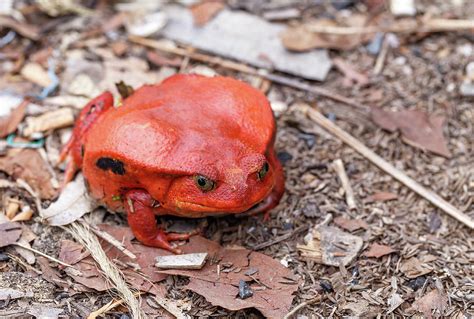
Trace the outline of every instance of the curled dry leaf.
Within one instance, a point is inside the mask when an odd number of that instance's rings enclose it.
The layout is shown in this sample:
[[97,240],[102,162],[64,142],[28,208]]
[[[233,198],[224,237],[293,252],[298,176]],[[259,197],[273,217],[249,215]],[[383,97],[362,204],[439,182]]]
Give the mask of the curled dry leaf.
[[367,223],[363,220],[359,219],[350,219],[343,217],[338,217],[334,219],[334,223],[340,227],[350,231],[355,231],[355,230],[363,228],[363,229],[367,229],[368,227]]
[[11,222],[6,222],[4,223],[0,223],[0,248],[3,247],[10,245],[16,242],[20,237],[22,233],[22,229],[20,224]]
[[85,214],[92,211],[97,206],[88,195],[82,174],[78,174],[75,180],[67,184],[61,193],[58,199],[47,208],[41,211],[41,217],[45,219],[50,225],[56,225],[54,226],[65,225],[74,222]]
[[44,199],[51,199],[58,194],[51,183],[52,174],[51,176],[47,165],[37,150],[29,149],[9,149],[6,156],[0,158],[0,170],[4,171],[16,179],[21,179],[27,182],[40,197]]
[[416,110],[405,110],[397,112],[385,111],[378,108],[371,108],[371,114],[372,120],[379,126],[384,129],[393,132],[400,129],[402,135],[403,141],[410,145],[449,158],[451,154],[447,146],[446,140],[443,135],[443,130],[444,116],[434,115],[429,115],[424,112]]
[[[26,107],[29,102],[24,100],[16,107],[10,110],[9,114],[0,116],[0,139],[15,131],[18,125],[22,120],[25,114]],[[8,107],[8,101],[6,106],[3,102],[3,94],[0,98],[0,103],[2,104],[2,108]],[[5,99],[11,100],[7,95]]]
[[417,300],[412,304],[412,308],[417,311],[423,313],[425,317],[429,319],[433,318],[433,309],[435,312],[437,318],[443,315],[445,310],[447,306],[448,300],[447,296],[444,292],[437,290],[439,289],[434,289],[421,298]]
[[193,18],[195,26],[202,26],[207,23],[223,9],[225,8],[225,4],[220,1],[207,1],[205,0],[190,7]]
[[318,33],[317,30],[326,28],[327,27],[336,27],[340,26],[345,27],[365,27],[368,21],[366,16],[363,15],[353,14],[346,19],[340,24],[332,20],[322,19],[316,21],[293,27],[290,27],[280,35],[281,40],[285,48],[292,51],[302,52],[318,48],[326,48],[344,50],[349,50],[368,42],[373,38],[374,34],[372,33],[345,35],[341,35],[325,33]]
[[366,252],[363,254],[367,257],[373,257],[378,258],[389,254],[395,252],[395,250],[391,247],[386,245],[382,245],[377,243],[373,243],[370,247],[370,249]]

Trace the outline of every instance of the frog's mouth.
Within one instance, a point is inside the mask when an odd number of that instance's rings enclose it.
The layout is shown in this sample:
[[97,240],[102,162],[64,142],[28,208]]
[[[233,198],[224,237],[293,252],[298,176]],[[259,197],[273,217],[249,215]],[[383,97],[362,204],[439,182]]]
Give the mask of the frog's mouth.
[[216,216],[232,214],[246,214],[244,215],[252,214],[256,214],[265,210],[261,207],[267,206],[269,199],[271,193],[273,188],[270,188],[258,201],[250,203],[245,205],[224,207],[203,205],[195,202],[176,200],[175,203],[174,215],[177,215],[185,217],[195,217]]

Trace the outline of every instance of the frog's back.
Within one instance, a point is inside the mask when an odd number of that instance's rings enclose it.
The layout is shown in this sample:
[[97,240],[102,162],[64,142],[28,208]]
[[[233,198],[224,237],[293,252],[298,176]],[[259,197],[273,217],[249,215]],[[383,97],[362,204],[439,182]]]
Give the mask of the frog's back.
[[259,153],[263,155],[274,139],[275,123],[269,103],[263,94],[245,83],[226,77],[215,77],[211,78],[195,75],[178,75],[170,78],[159,85],[146,85],[135,91],[133,95],[126,99],[121,107],[110,111],[90,132],[86,145],[88,158],[95,161],[100,157],[110,157],[131,165],[136,169],[146,169],[172,174],[178,173],[182,174],[195,173],[196,164],[201,167],[232,154]]

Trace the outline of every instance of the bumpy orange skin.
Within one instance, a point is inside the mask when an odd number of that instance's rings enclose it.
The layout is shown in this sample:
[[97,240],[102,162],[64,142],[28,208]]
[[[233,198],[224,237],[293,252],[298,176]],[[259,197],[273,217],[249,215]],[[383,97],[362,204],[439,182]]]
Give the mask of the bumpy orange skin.
[[[138,89],[117,108],[111,106],[110,93],[105,93],[89,103],[82,112],[71,139],[62,154],[71,154],[70,171],[81,168],[88,184],[91,195],[113,210],[124,210],[133,215],[128,220],[138,239],[149,245],[163,247],[163,234],[155,225],[143,233],[144,224],[157,223],[150,216],[167,214],[185,217],[193,217],[244,212],[260,202],[265,202],[260,210],[269,210],[277,204],[284,191],[284,180],[281,166],[276,157],[273,147],[275,135],[275,122],[269,103],[263,94],[245,83],[226,77],[206,77],[195,75],[176,75],[157,85],[147,85]],[[203,175],[215,182],[215,188],[205,192],[200,189],[192,177],[196,175]],[[268,172],[261,180],[257,174],[266,162],[270,165]],[[95,113],[97,101],[108,104]],[[150,239],[157,237],[156,231],[160,232],[160,243]]]

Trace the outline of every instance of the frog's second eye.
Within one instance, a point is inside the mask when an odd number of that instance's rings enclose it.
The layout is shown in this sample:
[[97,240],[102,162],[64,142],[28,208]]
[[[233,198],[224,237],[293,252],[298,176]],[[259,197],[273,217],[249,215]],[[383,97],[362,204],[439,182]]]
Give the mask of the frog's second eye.
[[269,166],[268,162],[265,162],[261,169],[258,171],[257,176],[259,180],[261,180],[265,177],[269,170]]
[[210,191],[211,190],[215,188],[215,182],[204,176],[200,175],[195,175],[193,178],[196,185],[199,188],[204,192]]

